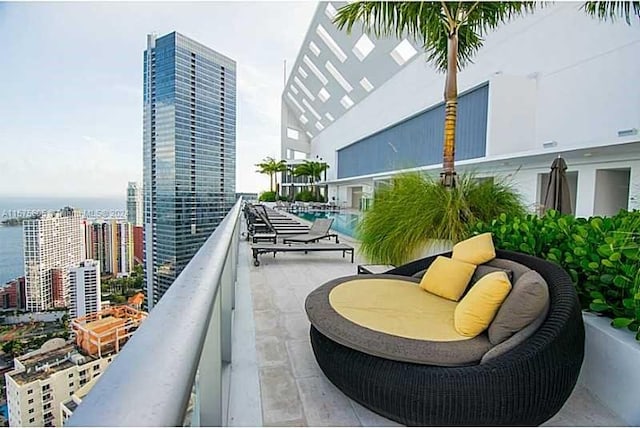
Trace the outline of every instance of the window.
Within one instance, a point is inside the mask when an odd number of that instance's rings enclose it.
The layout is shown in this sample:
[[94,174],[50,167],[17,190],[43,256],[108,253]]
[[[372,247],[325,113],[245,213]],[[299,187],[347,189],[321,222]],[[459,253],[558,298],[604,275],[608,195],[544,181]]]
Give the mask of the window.
[[316,32],[318,35],[329,48],[340,62],[345,62],[347,56],[344,52],[324,28],[322,25],[318,25]]
[[73,373],[70,373],[68,376],[68,378],[73,378]]
[[298,93],[299,95],[299,92],[297,88],[295,86],[291,85],[290,88],[293,93],[297,95]]
[[35,422],[35,418],[30,418],[29,421],[29,423],[34,423]]
[[325,14],[331,21],[336,16],[337,12],[337,11],[334,6],[330,3],[328,3],[325,9]]
[[414,56],[417,52],[416,50],[406,38],[398,45],[393,50],[390,54],[397,64],[401,66]]
[[329,112],[325,113],[325,117],[330,121],[332,122],[334,121],[334,117],[329,113],[327,113]]
[[291,139],[298,140],[299,138],[299,131],[291,128],[287,128],[287,137]]
[[28,404],[32,404],[34,401],[34,399],[29,399],[28,402]]
[[314,102],[315,98],[311,93],[298,77],[294,76],[294,81],[298,86],[312,102],[313,100]]
[[354,103],[351,99],[351,98],[346,95],[340,100],[341,104],[346,108],[344,109],[349,109]]
[[318,98],[323,102],[325,102],[330,98],[330,94],[325,88],[321,88],[318,94]]
[[71,388],[75,385],[73,384],[75,383],[71,382],[67,385]]
[[33,393],[33,389],[29,389],[28,391],[27,389],[27,394],[32,394]]
[[311,137],[312,139],[313,135],[311,132],[307,131],[306,134],[310,139]]
[[368,92],[371,92],[373,89],[374,88],[370,81],[365,77],[359,81],[360,85]]
[[363,34],[356,43],[353,49],[354,55],[361,61],[363,61],[375,47],[374,43],[372,42],[366,34]]
[[298,70],[299,74],[304,78],[306,79],[308,76],[307,72],[301,67],[299,67]]
[[321,120],[321,118],[319,114],[316,111],[306,100],[307,99],[303,99],[302,101],[305,106],[312,114],[317,120]]
[[308,67],[316,76],[321,82],[325,86],[328,82],[328,80],[324,75],[315,65],[308,56],[305,55],[303,58],[303,61]]
[[316,122],[315,127],[320,131],[321,131],[325,128],[324,127],[320,122]]
[[30,414],[34,413],[35,409],[34,408],[30,408],[28,411],[29,415]]
[[309,44],[309,48],[311,51],[315,56],[319,56],[320,52],[321,52],[317,45],[312,41]]
[[99,364],[95,364],[93,367],[94,372],[95,370],[99,370],[100,369],[100,365]]
[[302,115],[301,115],[299,119],[302,124],[306,124],[308,122],[308,118],[306,116]]
[[46,403],[43,407],[43,409],[47,410],[48,409],[51,407],[51,403]]
[[350,92],[354,89],[353,88],[348,82],[341,74],[333,65],[330,61],[326,61],[325,67],[336,80],[345,90],[348,94]]

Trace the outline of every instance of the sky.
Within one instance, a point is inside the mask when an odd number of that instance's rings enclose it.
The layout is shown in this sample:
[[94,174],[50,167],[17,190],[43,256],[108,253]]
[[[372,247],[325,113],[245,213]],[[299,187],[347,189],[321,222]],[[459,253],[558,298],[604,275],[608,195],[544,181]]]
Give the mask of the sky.
[[127,181],[142,181],[142,67],[147,33],[156,33],[159,37],[175,30],[237,61],[237,192],[254,192],[268,189],[269,177],[256,173],[254,164],[267,156],[280,157],[280,103],[283,84],[283,61],[293,64],[317,6],[317,2],[168,2],[0,3],[0,196],[35,196],[116,197],[125,195]]

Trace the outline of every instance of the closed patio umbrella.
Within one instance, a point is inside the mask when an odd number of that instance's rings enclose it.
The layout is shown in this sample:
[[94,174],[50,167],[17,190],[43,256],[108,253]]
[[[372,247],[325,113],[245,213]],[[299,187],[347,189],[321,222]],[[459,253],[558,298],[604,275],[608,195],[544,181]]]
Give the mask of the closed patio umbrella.
[[543,201],[544,201],[544,210],[553,209],[563,214],[571,214],[572,209],[568,181],[566,175],[567,165],[563,158],[559,157],[554,160],[551,166],[551,170],[548,184]]

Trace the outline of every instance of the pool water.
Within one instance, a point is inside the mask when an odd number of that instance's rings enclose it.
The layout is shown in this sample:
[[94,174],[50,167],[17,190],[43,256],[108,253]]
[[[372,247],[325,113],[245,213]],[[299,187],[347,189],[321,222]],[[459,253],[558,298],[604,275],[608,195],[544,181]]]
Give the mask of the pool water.
[[6,419],[4,420],[8,420],[8,409],[6,404],[2,404],[1,406],[0,404],[0,414]]
[[334,220],[331,227],[334,231],[351,237],[355,237],[355,229],[360,217],[360,214],[340,213],[316,212],[301,212],[296,214],[302,218],[312,222],[316,219],[321,218],[333,218]]

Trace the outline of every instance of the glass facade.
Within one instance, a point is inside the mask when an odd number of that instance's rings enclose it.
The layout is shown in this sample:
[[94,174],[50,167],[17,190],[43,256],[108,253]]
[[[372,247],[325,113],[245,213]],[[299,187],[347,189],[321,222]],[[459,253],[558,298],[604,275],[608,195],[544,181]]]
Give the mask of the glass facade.
[[232,207],[235,199],[236,111],[236,65],[234,61],[178,33],[174,32],[159,38],[148,36],[148,45],[144,55],[144,114],[143,147],[144,177],[143,185],[144,203],[145,275],[150,309],[156,304],[178,275]]

